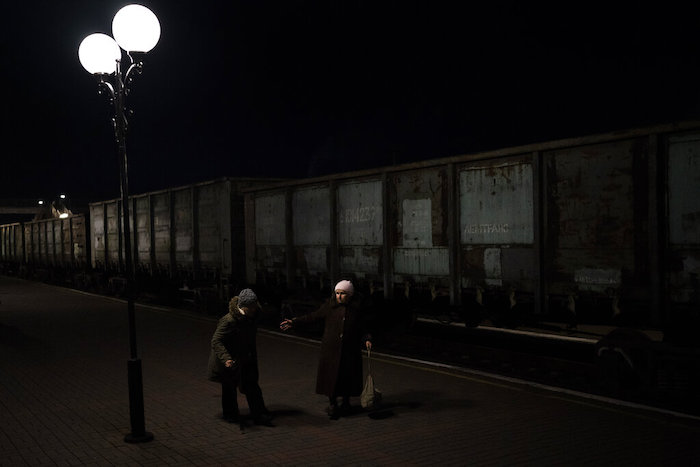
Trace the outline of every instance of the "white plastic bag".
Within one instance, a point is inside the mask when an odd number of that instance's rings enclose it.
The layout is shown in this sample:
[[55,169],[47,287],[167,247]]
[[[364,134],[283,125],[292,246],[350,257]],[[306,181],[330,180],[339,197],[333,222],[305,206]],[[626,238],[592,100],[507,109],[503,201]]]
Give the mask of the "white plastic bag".
[[360,399],[361,406],[366,409],[369,409],[377,407],[381,400],[382,394],[375,386],[371,372],[371,364],[370,366],[371,358],[370,352],[368,349],[368,373]]

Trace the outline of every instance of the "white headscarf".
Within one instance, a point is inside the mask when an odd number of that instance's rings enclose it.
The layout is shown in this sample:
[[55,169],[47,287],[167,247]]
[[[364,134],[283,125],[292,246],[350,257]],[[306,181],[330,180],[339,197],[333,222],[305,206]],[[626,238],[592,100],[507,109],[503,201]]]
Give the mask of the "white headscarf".
[[346,280],[341,280],[341,281],[337,283],[334,290],[340,290],[344,291],[350,295],[354,294],[354,289],[353,285],[350,281]]

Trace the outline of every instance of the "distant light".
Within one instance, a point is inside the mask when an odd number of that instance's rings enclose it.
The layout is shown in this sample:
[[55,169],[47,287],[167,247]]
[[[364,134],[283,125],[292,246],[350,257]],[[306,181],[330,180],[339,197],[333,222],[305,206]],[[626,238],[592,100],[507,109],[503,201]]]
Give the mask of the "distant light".
[[43,205],[44,203],[44,201],[43,200],[39,200],[38,203],[39,205]]
[[159,40],[161,31],[160,24],[155,14],[149,9],[142,5],[132,4],[124,7],[118,11],[114,17],[112,25],[112,32],[115,39],[119,46],[128,52],[148,52],[154,48]]
[[59,218],[64,219],[64,218],[68,218],[69,216],[69,214],[67,213],[61,213],[59,216]]
[[121,59],[121,50],[116,42],[110,36],[100,33],[96,33],[88,36],[81,42],[78,52],[80,62],[87,71],[92,74],[112,74],[116,72],[116,60]]
[[59,195],[60,199],[66,199],[66,195],[65,194],[61,194]]

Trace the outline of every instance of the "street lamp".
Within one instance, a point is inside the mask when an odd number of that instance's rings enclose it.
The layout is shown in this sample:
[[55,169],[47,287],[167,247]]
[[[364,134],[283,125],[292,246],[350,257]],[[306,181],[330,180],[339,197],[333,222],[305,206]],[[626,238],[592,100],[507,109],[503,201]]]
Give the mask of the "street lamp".
[[[160,36],[160,23],[152,11],[141,5],[132,4],[124,7],[117,12],[113,20],[112,27],[114,39],[106,34],[97,33],[87,36],[80,45],[78,55],[82,66],[98,79],[99,94],[107,94],[114,107],[113,123],[118,150],[124,241],[125,269],[129,327],[130,357],[128,364],[128,375],[130,410],[131,432],[125,436],[125,441],[133,443],[150,441],[154,436],[145,430],[142,371],[141,362],[137,355],[134,303],[134,287],[135,277],[131,249],[127,161],[125,139],[127,125],[125,99],[135,75],[142,73],[144,55],[156,46]],[[127,52],[130,62],[126,71],[122,74],[122,49]]]

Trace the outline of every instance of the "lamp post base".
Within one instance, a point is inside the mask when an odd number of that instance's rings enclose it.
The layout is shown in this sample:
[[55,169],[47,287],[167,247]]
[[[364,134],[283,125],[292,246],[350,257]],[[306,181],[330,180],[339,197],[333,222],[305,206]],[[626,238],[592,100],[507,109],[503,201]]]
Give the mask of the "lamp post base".
[[137,358],[133,358],[128,361],[128,373],[129,395],[130,406],[131,432],[125,436],[125,442],[132,443],[139,443],[148,442],[153,439],[153,434],[145,430],[145,421],[144,412],[142,375],[141,360]]
[[154,437],[152,433],[148,432],[143,433],[138,435],[130,434],[125,435],[124,441],[128,443],[143,443],[152,441]]

